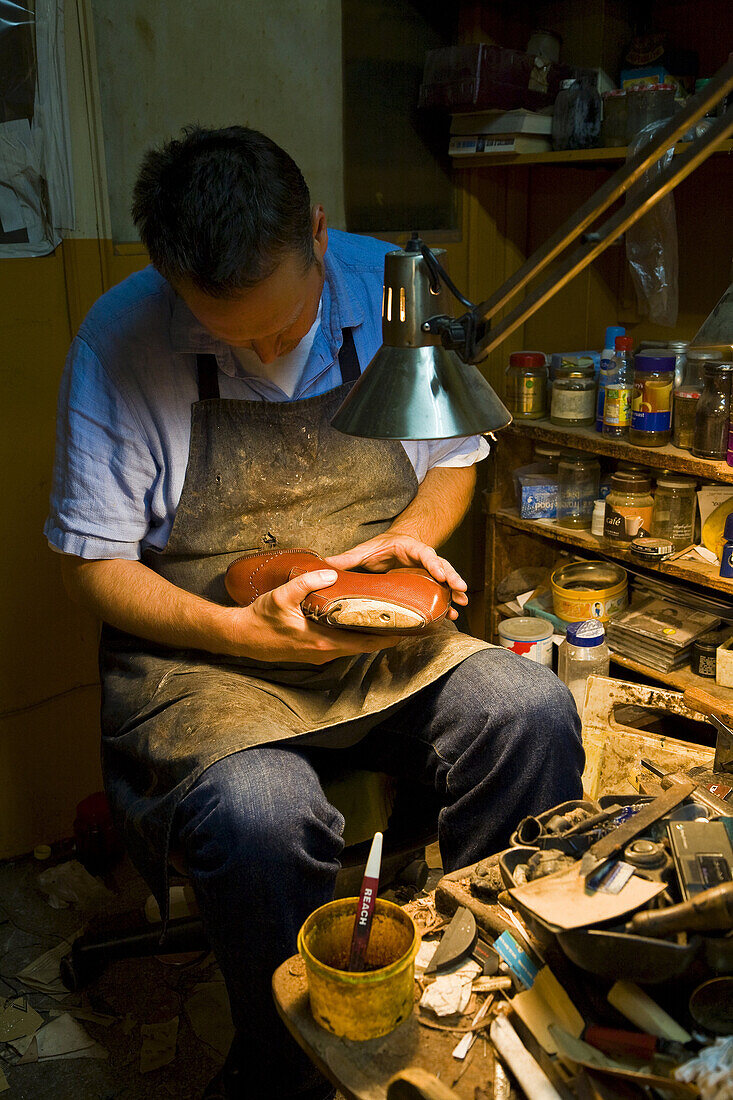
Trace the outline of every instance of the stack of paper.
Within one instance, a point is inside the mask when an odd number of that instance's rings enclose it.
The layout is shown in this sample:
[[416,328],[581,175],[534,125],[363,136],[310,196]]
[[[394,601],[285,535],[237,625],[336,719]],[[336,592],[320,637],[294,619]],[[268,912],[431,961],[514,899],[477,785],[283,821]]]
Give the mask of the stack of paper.
[[449,148],[450,155],[457,156],[484,153],[525,153],[551,151],[550,137],[552,122],[552,115],[519,109],[511,111],[487,111],[453,115]]

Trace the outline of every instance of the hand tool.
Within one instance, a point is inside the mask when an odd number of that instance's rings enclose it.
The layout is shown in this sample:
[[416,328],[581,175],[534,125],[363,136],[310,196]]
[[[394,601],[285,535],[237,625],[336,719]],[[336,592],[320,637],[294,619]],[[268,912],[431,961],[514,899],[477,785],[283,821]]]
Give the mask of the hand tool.
[[581,866],[582,873],[587,876],[602,862],[608,859],[618,851],[622,850],[629,842],[680,804],[696,790],[696,784],[692,781],[688,780],[678,784],[642,807],[640,811],[613,831],[594,843],[582,857]]
[[426,975],[448,967],[473,950],[477,937],[477,927],[474,915],[465,907],[459,907],[445,931],[436,951],[425,970]]
[[647,936],[664,936],[670,933],[680,931],[705,931],[733,929],[733,882],[724,882],[697,894],[691,899],[682,903],[655,910],[646,910],[636,913],[626,925],[625,930],[635,934]]
[[364,970],[364,963],[376,902],[381,862],[383,834],[376,831],[370,850],[357,906],[347,968],[350,972]]
[[[733,805],[724,801],[701,785],[693,782],[693,798],[708,809],[716,816],[733,816]],[[685,785],[691,782],[689,777],[680,772],[665,773],[659,765],[648,759],[642,758],[641,762],[642,766],[659,778],[662,787],[667,790]]]

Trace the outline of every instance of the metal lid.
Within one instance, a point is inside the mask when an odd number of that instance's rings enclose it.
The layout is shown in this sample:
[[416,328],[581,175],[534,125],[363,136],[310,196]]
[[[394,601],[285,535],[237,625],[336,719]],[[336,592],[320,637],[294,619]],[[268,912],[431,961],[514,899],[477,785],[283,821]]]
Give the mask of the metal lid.
[[641,341],[638,346],[640,351],[646,350],[669,349],[677,354],[684,353],[689,346],[689,342],[685,341],[658,341],[649,340],[645,341]]
[[651,491],[651,479],[643,474],[628,470],[614,472],[611,477],[611,487],[620,491],[628,493],[647,493]]
[[639,558],[649,561],[659,561],[671,555],[674,551],[674,545],[666,539],[643,536],[631,540],[630,548],[633,554]]
[[509,363],[512,366],[520,366],[526,368],[544,368],[546,365],[546,357],[544,353],[536,351],[521,351],[510,354]]
[[602,624],[598,620],[592,619],[568,624],[566,632],[567,639],[571,644],[583,647],[594,647],[602,644],[605,638],[605,632]]
[[676,353],[671,349],[662,349],[658,350],[647,350],[638,352],[635,357],[635,368],[639,370],[650,371],[663,371],[674,372],[676,364]]
[[595,369],[592,360],[589,360],[587,364],[579,361],[574,363],[562,363],[554,368],[555,379],[562,377],[569,378],[575,377],[582,378],[594,377]]
[[688,490],[694,490],[697,484],[695,480],[690,478],[671,476],[661,476],[657,478],[657,488],[663,487],[668,488],[676,488]]
[[551,638],[554,632],[554,628],[550,622],[534,617],[524,616],[504,620],[499,625],[498,631],[500,636],[517,641],[524,641],[529,642],[545,640]]

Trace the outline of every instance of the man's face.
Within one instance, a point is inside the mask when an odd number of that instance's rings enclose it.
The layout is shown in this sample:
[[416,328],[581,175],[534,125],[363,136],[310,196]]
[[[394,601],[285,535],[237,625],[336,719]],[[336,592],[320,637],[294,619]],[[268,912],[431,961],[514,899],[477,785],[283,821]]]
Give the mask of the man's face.
[[293,350],[310,329],[316,320],[323,284],[323,257],[328,241],[322,209],[317,208],[314,217],[314,240],[315,262],[304,272],[302,255],[292,253],[287,255],[269,277],[252,287],[241,291],[234,298],[220,299],[209,296],[190,283],[178,283],[176,289],[198,320],[212,335],[233,347],[252,350],[265,365]]

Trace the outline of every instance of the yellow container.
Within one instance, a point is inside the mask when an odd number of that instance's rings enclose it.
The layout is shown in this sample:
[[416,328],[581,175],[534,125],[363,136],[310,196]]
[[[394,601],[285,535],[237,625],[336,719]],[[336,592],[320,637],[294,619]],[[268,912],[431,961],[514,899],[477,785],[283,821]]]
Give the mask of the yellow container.
[[590,561],[565,564],[554,571],[550,577],[553,600],[553,608],[556,615],[566,622],[577,622],[594,618],[605,623],[611,616],[618,614],[628,606],[627,571],[621,567],[610,563]]
[[317,1023],[337,1036],[359,1040],[367,1040],[388,1034],[411,1014],[414,998],[414,962],[420,942],[419,933],[411,917],[395,904],[378,897],[365,959],[366,971],[350,972],[346,970],[358,898],[345,898],[327,903],[309,916],[298,933],[298,949],[305,963],[312,1013]]

